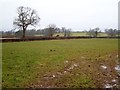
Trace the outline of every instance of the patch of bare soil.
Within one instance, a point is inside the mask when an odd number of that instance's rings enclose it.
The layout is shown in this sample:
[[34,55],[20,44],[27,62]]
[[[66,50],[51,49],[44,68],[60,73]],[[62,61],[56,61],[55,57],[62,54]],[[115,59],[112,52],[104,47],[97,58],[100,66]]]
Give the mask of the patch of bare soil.
[[[108,55],[107,55],[103,58],[101,58],[97,63],[96,61],[96,65],[97,69],[96,70],[98,69],[98,71],[96,71],[95,75],[92,77],[96,80],[96,84],[98,88],[120,88],[119,82],[120,72],[120,64],[118,58],[119,60],[118,55],[117,53],[113,53]],[[105,60],[102,60],[103,59]]]
[[116,52],[110,54],[106,54],[106,55],[100,57],[100,56],[95,59],[96,60],[91,60],[88,58],[84,56],[80,56],[79,58],[67,61],[64,61],[64,68],[56,72],[47,74],[44,74],[43,77],[38,80],[39,81],[33,82],[35,83],[30,85],[27,87],[38,88],[64,88],[67,86],[63,83],[68,82],[65,80],[61,83],[62,82],[58,83],[55,83],[59,80],[63,78],[65,78],[65,76],[74,78],[75,75],[78,76],[82,74],[84,74],[90,76],[91,76],[92,79],[94,84],[95,84],[96,88],[120,88],[119,82],[120,83],[118,79],[119,79],[120,75],[120,65],[118,61],[118,53],[114,53]]

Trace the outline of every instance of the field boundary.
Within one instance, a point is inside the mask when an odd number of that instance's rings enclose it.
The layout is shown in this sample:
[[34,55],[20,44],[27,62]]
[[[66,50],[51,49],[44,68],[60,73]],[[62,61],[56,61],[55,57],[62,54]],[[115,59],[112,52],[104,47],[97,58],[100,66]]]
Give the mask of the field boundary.
[[25,41],[29,41],[42,40],[54,40],[67,39],[85,39],[98,38],[112,38],[119,39],[120,37],[120,36],[114,37],[103,36],[101,37],[97,37],[83,36],[77,36],[63,37],[43,37],[39,36],[41,37],[27,37],[23,39],[24,38],[0,38],[0,42],[16,42]]

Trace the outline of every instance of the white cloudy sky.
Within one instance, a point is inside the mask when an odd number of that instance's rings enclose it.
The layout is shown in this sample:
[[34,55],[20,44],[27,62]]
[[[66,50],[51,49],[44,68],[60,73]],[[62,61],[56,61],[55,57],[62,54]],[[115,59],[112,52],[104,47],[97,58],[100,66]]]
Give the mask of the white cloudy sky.
[[106,28],[118,28],[118,1],[120,0],[0,0],[0,30],[10,30],[14,28],[12,23],[17,14],[16,15],[16,11],[17,7],[22,6],[27,6],[32,8],[36,10],[38,13],[41,19],[39,25],[38,24],[37,28],[43,28],[50,24],[56,24],[56,26],[61,27],[65,27],[70,28],[73,30],[84,30],[84,29],[88,30],[89,28],[100,27],[102,30]]

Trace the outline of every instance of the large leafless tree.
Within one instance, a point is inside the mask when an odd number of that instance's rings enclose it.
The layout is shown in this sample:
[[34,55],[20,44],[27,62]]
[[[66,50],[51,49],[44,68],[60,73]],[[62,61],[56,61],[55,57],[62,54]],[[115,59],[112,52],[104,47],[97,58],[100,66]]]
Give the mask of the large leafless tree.
[[37,12],[29,7],[25,7],[22,6],[18,7],[17,12],[18,16],[14,21],[13,23],[14,25],[19,27],[19,30],[20,28],[23,32],[23,36],[21,37],[25,38],[25,32],[28,26],[31,26],[29,25],[33,26],[37,24],[38,24],[38,23],[40,19],[38,15],[37,16]]

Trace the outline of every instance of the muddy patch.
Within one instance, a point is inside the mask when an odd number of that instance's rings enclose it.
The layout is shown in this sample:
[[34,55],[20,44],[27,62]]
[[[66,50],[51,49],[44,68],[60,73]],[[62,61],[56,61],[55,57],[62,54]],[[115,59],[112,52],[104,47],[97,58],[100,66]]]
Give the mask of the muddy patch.
[[[117,61],[117,60],[115,59],[119,57],[115,55],[110,54],[112,55],[105,55],[105,57],[102,56],[96,59],[94,60],[96,61],[86,58],[88,57],[80,57],[80,59],[72,60],[67,60],[63,62],[64,66],[61,70],[55,72],[51,72],[44,75],[43,76],[38,83],[34,85],[34,87],[45,88],[55,88],[64,87],[62,88],[67,87],[65,86],[70,84],[68,83],[66,78],[71,78],[71,80],[76,77],[80,77],[83,74],[87,76],[91,76],[93,81],[91,82],[95,84],[97,88],[118,88],[120,86],[118,82],[118,79],[120,75],[120,66]],[[81,84],[80,87],[82,87]],[[114,56],[116,57],[113,57]],[[64,81],[61,81],[62,80]],[[83,86],[84,88],[84,85]]]
[[[107,88],[119,88],[118,78],[120,78],[117,76],[120,76],[120,66],[118,65],[114,65],[113,63],[113,66],[109,65],[110,64],[106,65],[106,62],[104,65],[104,62],[101,66],[100,64],[100,70],[101,74],[98,75],[100,75],[99,82],[101,82],[102,86],[100,87]],[[101,78],[101,79],[100,80],[100,78]]]

